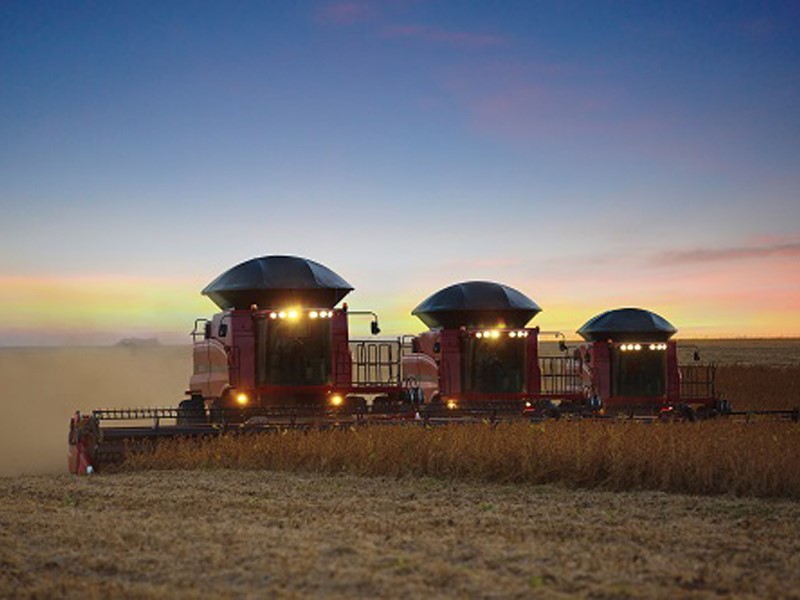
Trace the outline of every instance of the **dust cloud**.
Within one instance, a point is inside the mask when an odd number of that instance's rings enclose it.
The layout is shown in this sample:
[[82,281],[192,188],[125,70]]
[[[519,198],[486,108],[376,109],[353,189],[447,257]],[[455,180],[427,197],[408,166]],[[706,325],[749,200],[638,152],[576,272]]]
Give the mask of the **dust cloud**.
[[67,469],[67,441],[70,418],[76,410],[89,413],[92,409],[145,406],[174,407],[184,396],[191,369],[191,346],[158,346],[148,347],[24,348],[0,349],[0,403],[4,431],[0,437],[0,477],[28,473],[64,473]]

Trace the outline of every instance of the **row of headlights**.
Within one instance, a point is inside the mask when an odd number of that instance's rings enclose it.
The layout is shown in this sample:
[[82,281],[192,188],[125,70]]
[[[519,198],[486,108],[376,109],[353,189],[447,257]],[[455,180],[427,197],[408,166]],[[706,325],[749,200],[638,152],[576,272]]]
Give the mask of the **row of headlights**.
[[[270,319],[285,319],[296,320],[301,317],[301,312],[291,308],[290,310],[274,311],[269,314]],[[308,317],[312,319],[323,318],[331,318],[333,315],[333,311],[327,310],[312,310],[308,312]]]
[[[501,332],[498,330],[489,330],[481,332],[482,331],[475,332],[474,336],[477,338],[493,339],[497,339],[501,336]],[[528,337],[529,333],[528,331],[508,331],[508,337],[513,338],[524,338]]]
[[[644,346],[639,343],[631,343],[629,344],[622,344],[620,347],[621,351],[641,351]],[[652,343],[647,346],[651,351],[662,350],[667,350],[667,343]]]
[[[250,402],[249,395],[243,392],[236,393],[235,399],[236,403],[241,407],[246,407]],[[344,401],[343,395],[338,394],[332,394],[328,400],[331,406],[338,407],[342,405]]]

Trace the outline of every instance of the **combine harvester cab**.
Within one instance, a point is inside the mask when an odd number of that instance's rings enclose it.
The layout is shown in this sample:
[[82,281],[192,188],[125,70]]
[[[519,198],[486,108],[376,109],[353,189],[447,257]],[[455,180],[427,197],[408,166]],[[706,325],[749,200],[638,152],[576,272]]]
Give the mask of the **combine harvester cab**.
[[291,256],[267,256],[244,262],[223,273],[202,291],[223,310],[209,320],[197,319],[194,332],[193,369],[188,392],[190,399],[181,403],[181,410],[204,419],[207,412],[220,417],[242,416],[266,408],[293,408],[307,412],[343,403],[350,386],[351,368],[348,344],[348,314],[346,305],[335,307],[353,288],[333,271],[314,261]]
[[715,365],[679,365],[677,343],[670,339],[678,330],[657,313],[638,308],[621,308],[602,313],[589,320],[577,332],[587,343],[578,347],[575,354],[582,365],[583,384],[594,406],[602,406],[603,413],[669,417],[674,416],[692,421],[697,416],[712,416],[730,411],[727,403],[715,395]]
[[527,327],[528,322],[542,310],[534,301],[514,288],[499,283],[483,281],[470,281],[455,284],[435,292],[411,312],[430,328],[414,340],[420,352],[431,356],[438,365],[439,393],[427,408],[427,414],[434,417],[485,416],[552,410],[554,405],[542,394],[543,368],[547,371],[547,383],[553,395],[569,395],[567,377],[557,381],[548,377],[552,372],[566,373],[567,362],[564,357],[539,358],[539,327]]

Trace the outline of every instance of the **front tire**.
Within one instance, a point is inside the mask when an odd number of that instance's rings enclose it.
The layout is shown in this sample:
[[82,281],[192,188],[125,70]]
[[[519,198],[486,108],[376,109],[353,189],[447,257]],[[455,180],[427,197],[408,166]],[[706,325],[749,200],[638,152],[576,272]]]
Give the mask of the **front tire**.
[[187,425],[205,422],[205,405],[203,397],[198,395],[192,395],[191,399],[180,401],[178,408],[177,425]]

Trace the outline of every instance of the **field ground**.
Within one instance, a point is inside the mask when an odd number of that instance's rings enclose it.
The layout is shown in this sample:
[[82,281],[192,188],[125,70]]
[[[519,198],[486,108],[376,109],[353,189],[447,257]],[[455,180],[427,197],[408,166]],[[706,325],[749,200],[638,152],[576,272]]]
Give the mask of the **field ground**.
[[743,597],[800,597],[800,506],[798,502],[675,495],[649,492],[623,493],[569,490],[553,486],[506,485],[418,478],[387,478],[208,470],[104,475],[85,478],[29,476],[0,479],[0,597],[269,597],[274,596],[361,597],[574,597],[710,597],[728,594]]

